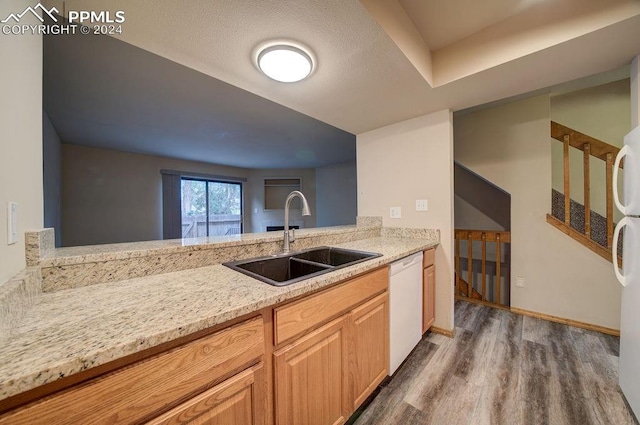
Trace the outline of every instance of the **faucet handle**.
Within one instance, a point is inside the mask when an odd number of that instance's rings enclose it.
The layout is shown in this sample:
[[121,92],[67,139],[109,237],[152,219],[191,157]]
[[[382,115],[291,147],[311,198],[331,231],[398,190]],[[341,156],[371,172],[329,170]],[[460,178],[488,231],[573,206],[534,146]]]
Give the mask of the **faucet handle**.
[[289,231],[290,233],[289,238],[289,242],[295,242],[295,228],[291,228]]

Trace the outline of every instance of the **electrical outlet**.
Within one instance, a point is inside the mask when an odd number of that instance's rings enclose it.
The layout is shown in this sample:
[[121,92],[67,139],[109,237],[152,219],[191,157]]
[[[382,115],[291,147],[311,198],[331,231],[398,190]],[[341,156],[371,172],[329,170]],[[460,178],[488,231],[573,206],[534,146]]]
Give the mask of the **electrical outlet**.
[[397,219],[401,218],[401,207],[391,207],[390,210],[390,218]]
[[416,200],[416,211],[428,211],[428,200]]
[[525,285],[524,277],[522,276],[517,276],[516,279],[516,287],[521,287],[522,289]]
[[7,213],[7,244],[10,245],[17,243],[18,238],[17,233],[17,202],[9,202],[7,206],[8,206]]

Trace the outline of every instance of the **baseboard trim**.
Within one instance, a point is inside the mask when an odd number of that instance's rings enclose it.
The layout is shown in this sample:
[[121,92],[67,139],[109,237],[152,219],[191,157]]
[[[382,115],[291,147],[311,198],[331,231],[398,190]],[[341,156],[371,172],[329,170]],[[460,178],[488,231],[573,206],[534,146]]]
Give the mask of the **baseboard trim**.
[[451,330],[447,330],[439,327],[431,326],[429,329],[431,332],[449,337],[449,338],[453,338],[455,335],[455,329]]
[[511,309],[510,307],[493,303],[466,297],[462,296],[456,295],[454,299],[464,301],[471,303],[479,304],[498,309],[510,311]]
[[598,332],[619,337],[620,335],[620,331],[615,329],[587,323],[570,319],[563,318],[555,316],[512,307],[511,308],[511,312],[522,315],[541,319],[549,321],[563,324],[575,327]]

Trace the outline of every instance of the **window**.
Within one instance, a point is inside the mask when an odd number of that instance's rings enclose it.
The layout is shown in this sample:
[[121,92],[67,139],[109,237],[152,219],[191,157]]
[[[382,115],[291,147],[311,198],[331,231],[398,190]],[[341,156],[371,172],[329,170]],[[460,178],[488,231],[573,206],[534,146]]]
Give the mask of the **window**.
[[209,236],[216,236],[242,233],[242,184],[191,178],[181,178],[181,212],[182,238]]
[[160,171],[162,178],[163,239],[169,239],[238,234],[243,232],[243,183],[248,180],[243,177],[216,175],[164,169]]

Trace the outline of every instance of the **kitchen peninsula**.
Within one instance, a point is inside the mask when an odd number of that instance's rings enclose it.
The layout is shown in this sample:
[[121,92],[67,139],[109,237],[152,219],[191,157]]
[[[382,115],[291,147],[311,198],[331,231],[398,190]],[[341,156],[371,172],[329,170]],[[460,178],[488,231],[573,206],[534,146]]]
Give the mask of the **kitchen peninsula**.
[[[361,220],[359,225],[300,230],[291,249],[298,250],[324,245],[381,253],[380,257],[283,287],[270,286],[223,266],[221,262],[277,253],[281,248],[281,234],[261,233],[207,239],[160,241],[47,250],[49,234],[42,232],[30,235],[28,249],[29,271],[37,277],[24,280],[22,287],[31,301],[22,301],[24,308],[3,308],[0,358],[0,423],[51,421],[56,414],[67,415],[59,401],[68,395],[109,391],[113,385],[131,386],[153,375],[154,370],[168,367],[183,378],[183,393],[175,389],[166,390],[171,401],[153,394],[147,402],[148,411],[114,402],[100,413],[107,423],[124,423],[142,420],[168,421],[185,411],[197,411],[226,392],[236,396],[241,393],[232,388],[251,388],[249,410],[257,423],[271,423],[272,415],[283,424],[304,413],[286,410],[282,401],[273,403],[274,394],[285,389],[271,388],[274,369],[290,367],[285,359],[301,345],[312,344],[315,337],[331,339],[337,329],[344,343],[345,367],[369,342],[386,348],[384,326],[389,262],[436,247],[440,238],[438,230],[382,228],[379,220]],[[357,373],[352,370],[342,380],[341,400],[328,400],[327,409],[347,417],[384,376],[366,376],[374,383],[373,388],[349,377]],[[375,318],[383,329],[369,340],[358,335],[357,317]],[[215,364],[199,369],[188,365],[209,353]],[[101,412],[97,399],[90,408]],[[170,385],[158,378],[154,386]],[[83,413],[81,404],[72,411]],[[40,417],[39,406],[48,413]],[[251,398],[263,394],[259,401]],[[207,378],[196,378],[208,372]]]

